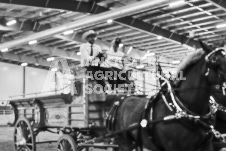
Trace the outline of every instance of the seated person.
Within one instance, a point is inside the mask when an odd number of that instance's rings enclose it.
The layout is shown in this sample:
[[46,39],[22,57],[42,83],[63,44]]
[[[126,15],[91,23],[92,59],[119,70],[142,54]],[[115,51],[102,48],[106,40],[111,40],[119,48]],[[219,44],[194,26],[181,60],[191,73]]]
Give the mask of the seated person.
[[[98,84],[102,85],[102,87],[105,87],[106,85],[104,78],[104,77],[99,78],[94,77],[95,73],[102,71],[104,74],[106,70],[107,71],[111,71],[113,74],[115,70],[117,74],[122,70],[114,67],[107,67],[101,66],[101,63],[103,63],[105,59],[105,57],[102,52],[101,47],[96,44],[95,43],[97,33],[92,30],[89,31],[85,32],[82,37],[83,40],[87,42],[85,43],[80,46],[81,58],[81,65],[82,67],[86,67],[87,71],[87,72],[92,73],[93,78],[95,79]],[[113,77],[107,81],[111,84],[116,84],[115,79],[112,79]],[[126,77],[125,73],[120,76],[125,77]],[[119,43],[116,44],[118,44],[117,47],[118,48]],[[116,76],[117,78],[117,75]],[[118,78],[117,79],[118,81]]]
[[[114,81],[110,81],[112,85],[113,84],[128,84],[130,83],[129,78],[129,69],[128,71],[124,71],[126,70],[126,66],[124,64],[124,59],[126,56],[124,52],[123,53],[119,47],[120,43],[121,43],[121,39],[119,38],[115,38],[112,43],[112,45],[109,51],[106,52],[107,56],[106,61],[110,68],[117,73],[116,78]],[[121,71],[121,75],[120,73]]]

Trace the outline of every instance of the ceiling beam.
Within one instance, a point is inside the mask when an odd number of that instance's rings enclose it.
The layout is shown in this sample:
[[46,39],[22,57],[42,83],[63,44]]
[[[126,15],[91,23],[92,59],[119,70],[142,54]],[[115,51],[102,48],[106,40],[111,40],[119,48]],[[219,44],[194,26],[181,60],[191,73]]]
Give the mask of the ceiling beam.
[[166,38],[172,42],[175,43],[175,42],[183,44],[186,44],[192,47],[199,48],[200,46],[198,42],[192,39],[190,39],[182,35],[179,35],[175,33],[173,33],[165,29],[163,29],[161,28],[148,23],[146,23],[141,20],[132,18],[133,17],[125,17],[115,20],[120,24],[125,25],[131,28],[131,27],[142,32],[146,32],[145,33],[157,36],[161,35],[162,37]]
[[208,2],[221,9],[225,11],[226,13],[226,1],[224,0],[205,0]]
[[19,47],[24,49],[25,50],[30,50],[34,52],[40,52],[38,53],[45,55],[43,54],[47,54],[51,56],[57,56],[62,57],[66,59],[70,59],[75,61],[79,61],[80,60],[80,56],[77,55],[75,51],[69,52],[70,51],[65,51],[56,47],[47,47],[42,45],[36,44],[38,45],[27,45],[19,46]]
[[11,62],[10,61],[18,63],[18,64],[26,62],[27,63],[34,66],[36,63],[36,65],[38,64],[40,66],[46,67],[50,67],[50,62],[47,62],[45,59],[32,57],[30,56],[21,55],[10,52],[8,53],[0,53],[0,61],[5,62],[9,62],[7,61]]
[[[94,15],[77,20],[73,22],[62,25],[43,31],[15,40],[8,42],[0,44],[0,49],[6,48],[13,47],[24,44],[31,40],[37,40],[42,38],[45,37],[61,33],[61,32],[75,28],[78,29],[87,25],[94,25],[94,24],[102,22],[107,19],[112,18],[112,19],[130,15],[142,10],[143,11],[147,10],[151,8],[155,8],[168,6],[167,1],[168,3],[168,0],[150,1],[146,0],[146,1],[137,2],[133,4],[122,7],[112,10],[108,11],[109,9],[102,7],[97,6],[99,7],[98,8],[94,13],[101,13],[102,14],[96,15],[94,17]],[[0,2],[9,2],[5,0],[4,0],[0,0]],[[50,7],[49,5],[46,6]],[[100,12],[105,12],[103,13]]]
[[61,9],[71,11],[87,13],[95,13],[95,12],[98,8],[98,6],[94,3],[91,1],[88,2],[80,1],[60,0],[16,0],[12,1],[6,0],[0,0],[0,3],[12,4],[21,5],[36,7],[46,8]]

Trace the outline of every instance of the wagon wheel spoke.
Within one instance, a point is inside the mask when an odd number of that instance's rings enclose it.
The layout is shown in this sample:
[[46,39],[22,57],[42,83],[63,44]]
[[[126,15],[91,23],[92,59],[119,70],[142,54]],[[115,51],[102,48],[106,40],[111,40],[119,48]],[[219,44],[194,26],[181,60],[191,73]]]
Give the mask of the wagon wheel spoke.
[[63,137],[62,135],[58,141],[58,146],[57,144],[58,151],[78,151],[77,146],[74,140],[70,135],[64,134]]
[[16,151],[35,151],[35,139],[34,137],[32,128],[30,124],[29,120],[24,117],[20,117],[17,122],[15,126],[14,135],[14,144]]
[[82,151],[83,149],[83,147],[79,146],[78,149],[78,151]]
[[26,151],[31,151],[31,150],[27,145],[26,147]]
[[71,147],[71,146],[69,142],[65,140],[66,144],[66,150],[70,151]]
[[23,138],[21,130],[18,128],[16,128],[16,132],[18,132],[14,135],[17,137],[21,139],[22,138]]
[[68,150],[67,144],[66,140],[63,140],[64,144],[64,149],[67,150]]
[[61,142],[59,145],[60,145],[60,151],[63,151],[63,147]]
[[26,143],[27,146],[33,146],[33,144],[31,143]]
[[22,151],[20,150],[24,148],[22,147],[21,147],[16,151]]

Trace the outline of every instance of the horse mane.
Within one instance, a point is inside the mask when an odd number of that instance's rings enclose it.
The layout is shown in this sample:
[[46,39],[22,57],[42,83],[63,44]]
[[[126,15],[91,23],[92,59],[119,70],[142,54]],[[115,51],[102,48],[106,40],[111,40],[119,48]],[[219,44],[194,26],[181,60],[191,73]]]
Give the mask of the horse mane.
[[176,71],[175,75],[179,75],[180,71],[184,71],[193,64],[194,64],[202,58],[205,53],[202,49],[200,49],[196,51],[184,58],[183,60],[178,66],[176,70]]

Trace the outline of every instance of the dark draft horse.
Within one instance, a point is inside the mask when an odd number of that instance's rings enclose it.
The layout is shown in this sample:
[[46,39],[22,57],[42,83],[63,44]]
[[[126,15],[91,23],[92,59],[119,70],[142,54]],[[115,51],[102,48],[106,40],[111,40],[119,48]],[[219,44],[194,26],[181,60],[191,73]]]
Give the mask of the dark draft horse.
[[[143,147],[155,151],[195,151],[193,150],[202,151],[212,151],[213,149],[211,139],[207,139],[207,135],[205,130],[188,120],[183,121],[181,120],[174,120],[170,121],[161,122],[154,124],[150,127],[141,130],[141,135],[139,135],[139,129],[137,129],[123,133],[114,137],[119,146],[120,150],[125,151],[129,151],[137,147],[138,143],[133,142],[142,142]],[[225,81],[224,76],[226,73],[226,59],[222,51],[216,51],[212,52],[212,49],[200,41],[200,44],[204,50],[197,51],[183,61],[184,66],[183,71],[186,81],[181,81],[177,88],[178,89],[185,90],[181,92],[177,90],[176,95],[180,99],[181,103],[188,109],[196,114],[201,116],[207,114],[209,110],[209,99],[211,92],[210,86],[218,84],[221,85]],[[143,114],[143,113],[147,99],[134,96],[125,99],[118,109],[116,120],[116,130],[120,130],[127,128],[135,123],[139,123]],[[162,119],[170,115],[174,115],[175,113],[170,111],[165,104],[163,99],[160,96],[155,102],[153,108],[153,120]],[[170,98],[169,94],[166,94],[166,99]],[[208,60],[205,59],[208,54]]]
[[[216,104],[217,106],[216,118],[215,125],[215,129],[221,133],[222,134],[226,134],[226,95],[224,95],[223,96],[222,91],[219,86],[220,85],[217,85],[212,88],[213,90],[212,97],[213,97],[215,102],[213,102],[218,104]],[[219,145],[214,145],[214,151],[218,151],[221,147],[221,145],[217,146]],[[216,139],[216,140],[213,141],[221,142],[220,141]],[[225,149],[225,144],[224,147]]]

